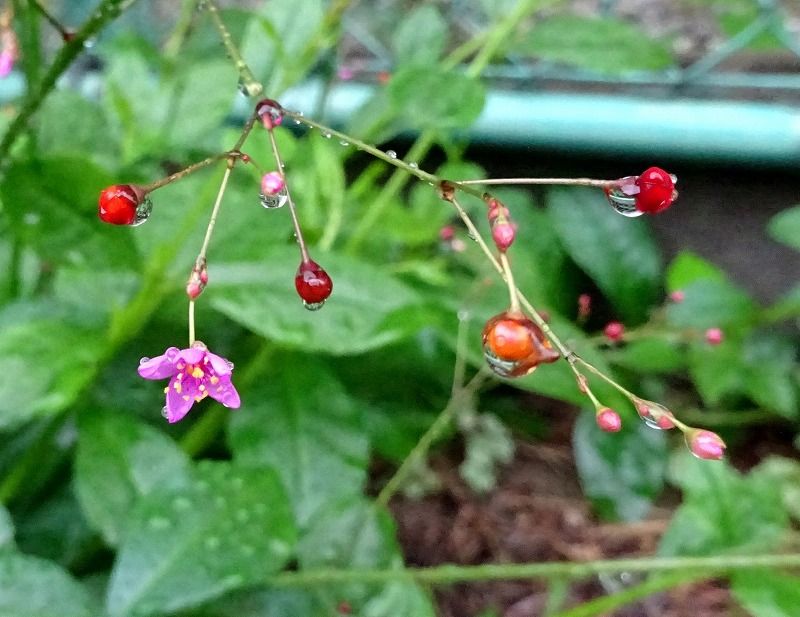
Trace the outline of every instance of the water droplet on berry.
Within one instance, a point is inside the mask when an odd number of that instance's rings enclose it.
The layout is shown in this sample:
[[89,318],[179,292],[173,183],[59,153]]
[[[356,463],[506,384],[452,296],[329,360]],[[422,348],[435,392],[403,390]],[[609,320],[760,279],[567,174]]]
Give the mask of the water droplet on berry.
[[324,306],[325,302],[324,300],[320,302],[308,302],[303,299],[303,305],[306,310],[312,311],[316,311],[320,309]]
[[488,320],[483,331],[483,352],[488,365],[494,372],[503,377],[520,377],[531,373],[542,363],[555,362],[560,356],[551,346],[539,327],[524,315],[505,312],[497,315]]
[[391,150],[387,150],[386,153],[387,156],[392,159],[396,159],[397,158],[397,154],[395,151]]
[[258,102],[255,108],[255,113],[261,119],[263,126],[269,130],[281,124],[283,119],[283,110],[279,103],[271,99],[263,99]]
[[131,226],[139,226],[146,222],[149,218],[153,208],[152,202],[148,196],[145,196],[136,208],[135,217],[134,221],[131,224]]
[[288,202],[288,193],[285,187],[280,191],[272,196],[264,193],[260,193],[260,202],[262,206],[267,209],[277,209],[282,207]]
[[636,208],[636,196],[639,191],[639,187],[635,184],[636,176],[630,176],[619,180],[617,185],[608,187],[605,190],[606,196],[610,204],[615,211],[624,216],[634,218],[640,216],[645,213]]

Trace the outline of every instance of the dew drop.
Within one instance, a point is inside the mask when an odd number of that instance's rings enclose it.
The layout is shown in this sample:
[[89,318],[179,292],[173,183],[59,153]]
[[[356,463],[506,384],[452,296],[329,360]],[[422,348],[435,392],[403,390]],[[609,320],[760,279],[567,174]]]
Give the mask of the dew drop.
[[166,406],[163,406],[161,412],[162,417],[167,418],[168,418],[168,410]]
[[148,220],[152,211],[153,206],[152,202],[148,196],[145,196],[137,206],[136,211],[136,217],[131,226],[139,226]]
[[83,47],[87,49],[90,49],[94,47],[96,43],[96,39],[93,37],[91,37],[86,39],[83,43]]
[[142,365],[151,360],[150,359],[149,357],[143,357],[141,358],[140,359],[140,365]]
[[396,159],[397,158],[397,154],[395,151],[391,150],[387,150],[386,153],[387,156],[392,159]]
[[215,536],[210,536],[206,538],[204,543],[206,548],[211,550],[218,549],[221,544],[221,539]]
[[473,240],[473,241],[477,242],[478,240],[477,236],[471,231],[468,231],[468,235],[469,239]]
[[294,121],[294,124],[299,125],[301,124],[301,121],[298,119],[296,118],[292,121]]
[[416,162],[410,162],[409,165],[410,168],[414,169],[418,169],[419,166],[418,165]]
[[234,369],[234,363],[229,360],[225,360],[225,362],[229,369],[232,370]]
[[330,131],[324,130],[321,132],[321,136],[327,139],[329,139],[332,137],[332,133]]
[[669,176],[674,186],[678,181],[678,177],[674,174],[669,174]]
[[274,195],[269,195],[262,193],[260,195],[260,204],[266,209],[277,209],[283,207],[288,201],[288,194],[285,187],[282,190]]
[[339,143],[342,146],[346,147],[350,145],[350,144],[348,141],[344,140],[340,140]]
[[311,311],[316,311],[322,308],[326,301],[316,302],[307,302],[303,299],[303,305],[306,310]]
[[635,176],[629,176],[616,181],[612,186],[606,187],[605,192],[609,203],[616,212],[624,216],[631,218],[640,216],[645,213],[635,207],[636,197],[640,190],[636,182],[638,178]]

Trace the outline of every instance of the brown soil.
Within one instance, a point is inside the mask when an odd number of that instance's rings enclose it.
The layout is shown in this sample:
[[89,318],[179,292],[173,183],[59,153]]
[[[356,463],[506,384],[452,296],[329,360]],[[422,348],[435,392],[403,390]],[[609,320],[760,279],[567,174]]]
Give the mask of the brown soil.
[[[595,517],[579,486],[568,436],[574,416],[563,411],[553,421],[559,423],[548,442],[518,443],[515,459],[500,476],[497,487],[485,496],[475,495],[460,478],[457,469],[459,458],[455,453],[434,456],[432,465],[441,480],[442,488],[438,493],[419,500],[396,497],[390,507],[398,523],[400,539],[409,565],[430,566],[446,563],[467,564],[552,561],[583,561],[610,558],[652,556],[671,515],[671,508],[655,507],[649,520],[636,523],[604,523]],[[494,582],[475,584],[461,584],[436,590],[441,617],[477,617],[485,614],[506,617],[538,617],[543,614],[547,599],[547,587],[540,582]],[[710,582],[685,586],[657,595],[613,613],[614,617],[718,617],[729,613],[731,601],[724,582]],[[616,591],[640,580],[631,575],[618,577],[595,577],[571,586],[566,607]]]

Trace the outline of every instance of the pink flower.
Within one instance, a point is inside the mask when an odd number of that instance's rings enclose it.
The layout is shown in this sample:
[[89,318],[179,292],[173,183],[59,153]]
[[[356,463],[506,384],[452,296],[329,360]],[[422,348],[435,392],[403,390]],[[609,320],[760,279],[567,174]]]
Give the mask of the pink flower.
[[684,301],[685,297],[685,293],[681,290],[675,290],[669,294],[669,299],[674,303],[680,303]]
[[707,460],[719,460],[723,457],[726,445],[722,439],[715,433],[707,430],[699,429],[691,429],[685,434],[685,438],[690,450],[696,457]]
[[139,375],[146,379],[157,380],[171,378],[169,385],[165,388],[166,404],[163,411],[164,415],[170,423],[178,422],[188,413],[194,403],[200,401],[209,396],[227,407],[235,409],[240,406],[240,398],[231,381],[233,365],[225,359],[208,351],[207,346],[198,340],[189,348],[181,350],[175,347],[168,348],[163,355],[153,358],[143,358],[138,369]]
[[11,73],[16,59],[16,55],[13,51],[7,50],[3,50],[0,54],[0,77],[5,77]]

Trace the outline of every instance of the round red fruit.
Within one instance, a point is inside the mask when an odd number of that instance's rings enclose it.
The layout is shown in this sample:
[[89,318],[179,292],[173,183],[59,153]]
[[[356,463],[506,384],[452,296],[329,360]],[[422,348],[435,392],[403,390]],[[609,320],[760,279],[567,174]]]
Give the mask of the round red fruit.
[[495,356],[504,361],[514,361],[523,360],[535,352],[535,345],[532,330],[528,324],[527,320],[522,320],[510,318],[502,318],[496,321],[490,321],[484,332],[484,341]]
[[131,185],[113,185],[104,189],[100,194],[98,202],[98,214],[100,219],[107,223],[118,225],[131,225],[136,222],[137,216],[137,211],[140,201],[137,193]]
[[295,284],[297,292],[303,301],[308,304],[315,305],[324,302],[330,295],[332,291],[333,285],[331,278],[324,269],[312,260],[301,262],[295,278]]
[[635,198],[635,206],[639,211],[652,214],[663,211],[671,205],[676,196],[674,179],[669,173],[659,167],[650,167],[641,174],[636,181],[639,191]]

